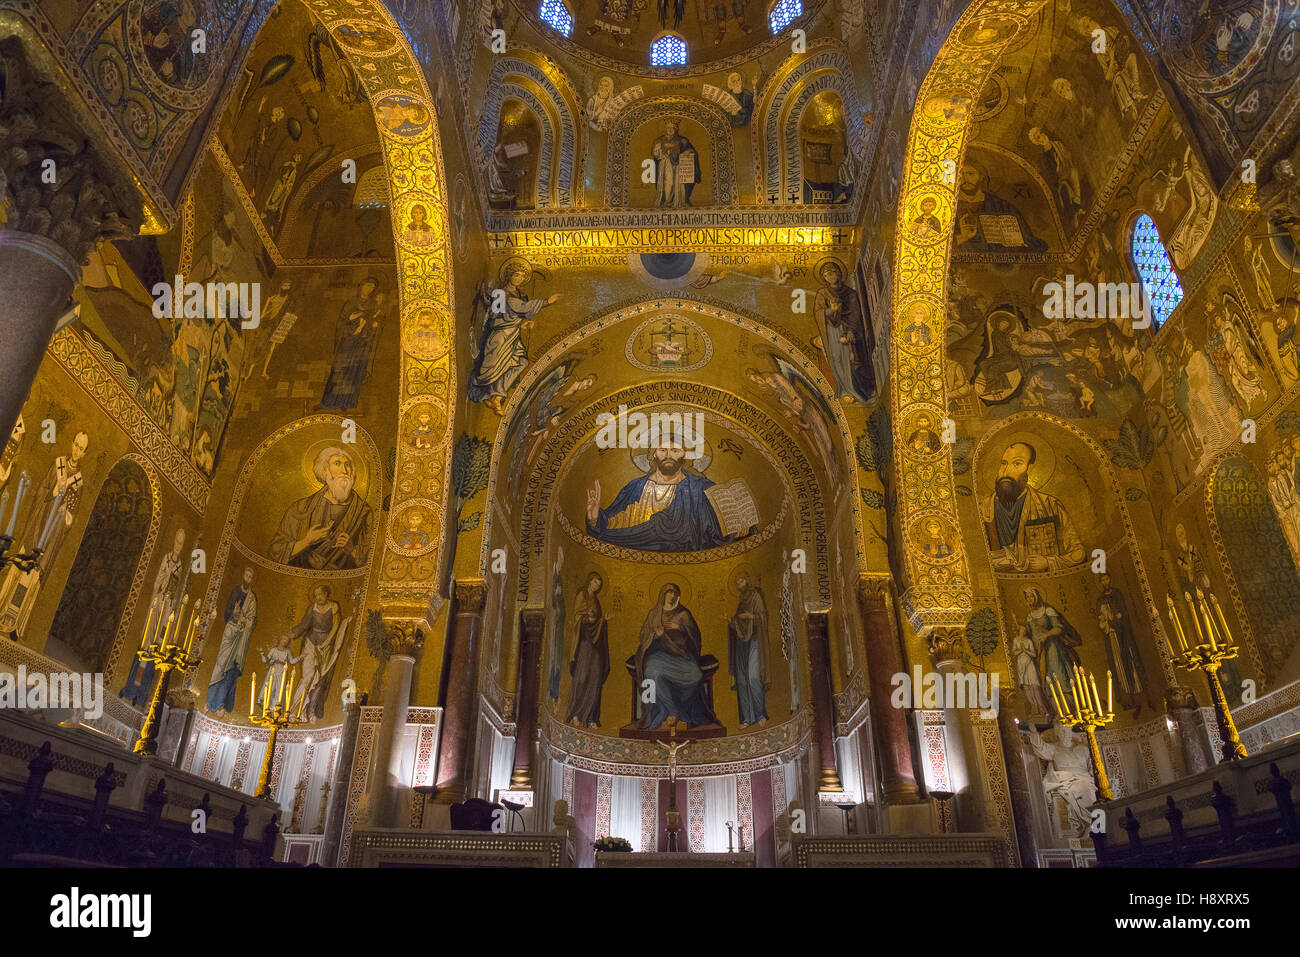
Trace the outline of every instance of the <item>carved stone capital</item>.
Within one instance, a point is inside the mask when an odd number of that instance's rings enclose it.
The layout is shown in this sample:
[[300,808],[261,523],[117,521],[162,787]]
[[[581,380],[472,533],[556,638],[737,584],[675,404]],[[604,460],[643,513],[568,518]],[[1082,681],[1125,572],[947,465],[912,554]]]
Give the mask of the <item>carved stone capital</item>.
[[486,596],[486,586],[483,579],[457,579],[453,586],[453,594],[459,613],[471,613],[478,614],[482,612],[485,606]]
[[422,648],[425,637],[425,625],[424,621],[398,620],[385,620],[384,625],[388,642],[391,649],[390,656],[397,656],[402,655],[415,657]]
[[81,265],[101,241],[134,237],[145,220],[143,198],[128,174],[93,149],[85,125],[57,84],[41,80],[31,68],[20,40],[12,37],[0,42],[0,73],[3,77],[3,96],[0,100],[0,186],[9,202],[6,229],[42,236],[61,247],[76,264]]
[[1170,712],[1175,712],[1179,710],[1195,710],[1197,706],[1195,698],[1191,691],[1180,686],[1167,691],[1165,697],[1166,709]]
[[940,662],[958,660],[960,656],[960,648],[965,635],[964,628],[951,626],[943,626],[929,629],[925,636],[929,651],[936,664]]
[[864,612],[877,612],[886,610],[893,597],[892,590],[892,580],[885,576],[875,576],[861,575],[858,580],[858,599],[860,606]]

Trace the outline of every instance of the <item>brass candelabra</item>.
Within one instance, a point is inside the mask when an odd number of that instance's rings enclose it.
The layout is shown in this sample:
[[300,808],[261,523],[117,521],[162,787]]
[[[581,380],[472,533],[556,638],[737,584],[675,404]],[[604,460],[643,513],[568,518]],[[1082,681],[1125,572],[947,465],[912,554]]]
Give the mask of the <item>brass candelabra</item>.
[[[11,555],[7,555],[14,542],[14,535],[18,514],[26,491],[30,484],[27,473],[23,471],[19,478],[12,508],[8,512],[8,522],[6,531],[0,535],[0,570],[12,564],[25,573],[36,567],[43,552],[43,547],[53,525],[53,521],[47,521],[45,530],[36,546],[30,552]],[[0,497],[0,521],[3,521],[9,501],[10,494],[7,488]]]
[[1097,740],[1096,731],[1112,722],[1115,717],[1112,706],[1112,675],[1107,671],[1107,697],[1104,711],[1094,676],[1076,665],[1070,677],[1070,687],[1068,694],[1061,686],[1058,678],[1050,676],[1049,685],[1058,713],[1063,721],[1077,731],[1082,731],[1087,737],[1098,792],[1104,800],[1113,800],[1114,796],[1105,770],[1103,758]]
[[164,624],[158,601],[152,603],[142,641],[136,655],[142,665],[153,664],[155,672],[155,679],[144,723],[132,751],[137,754],[152,755],[157,753],[162,707],[170,682],[171,672],[178,669],[183,672],[197,667],[201,660],[193,648],[194,636],[205,623],[195,608],[190,608],[188,618],[186,612],[189,605],[189,596],[183,596],[179,613],[175,611],[169,613]]
[[269,728],[269,738],[255,794],[259,798],[271,798],[270,782],[279,730],[302,722],[302,714],[306,698],[305,693],[301,693],[297,713],[292,710],[294,676],[285,664],[285,670],[280,677],[278,690],[273,692],[274,679],[268,676],[260,702],[257,693],[257,675],[253,672],[250,705],[250,722],[255,726]]
[[7,554],[14,540],[10,534],[0,535],[0,570],[12,564],[24,572],[30,572],[38,563],[42,552],[41,548],[33,548],[31,552],[12,555]]
[[1183,592],[1190,613],[1196,637],[1195,644],[1189,644],[1186,632],[1171,596],[1167,596],[1167,608],[1181,650],[1175,650],[1171,639],[1165,635],[1175,664],[1186,670],[1205,672],[1214,707],[1221,740],[1222,761],[1238,760],[1247,757],[1247,751],[1239,738],[1218,673],[1223,662],[1237,657],[1239,648],[1234,642],[1217,599],[1213,594],[1208,599],[1198,586],[1195,602],[1190,592]]

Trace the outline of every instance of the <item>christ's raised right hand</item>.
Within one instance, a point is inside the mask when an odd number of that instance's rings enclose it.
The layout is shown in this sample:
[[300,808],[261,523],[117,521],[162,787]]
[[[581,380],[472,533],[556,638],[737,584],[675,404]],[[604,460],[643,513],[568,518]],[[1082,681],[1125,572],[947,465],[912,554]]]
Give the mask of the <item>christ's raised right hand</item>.
[[597,479],[587,494],[587,498],[586,517],[589,524],[595,524],[599,516],[600,500],[600,481]]

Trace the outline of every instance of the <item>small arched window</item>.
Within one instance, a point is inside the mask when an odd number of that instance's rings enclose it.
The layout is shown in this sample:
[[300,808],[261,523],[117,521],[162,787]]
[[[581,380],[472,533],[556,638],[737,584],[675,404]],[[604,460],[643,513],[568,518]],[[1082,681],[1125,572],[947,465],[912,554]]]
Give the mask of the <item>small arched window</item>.
[[797,19],[803,15],[803,0],[776,0],[769,13],[769,23],[772,34],[779,34]]
[[1145,287],[1151,306],[1153,327],[1159,328],[1182,300],[1184,293],[1180,280],[1154,222],[1150,216],[1144,213],[1135,220],[1130,241],[1130,253],[1134,270],[1139,280]]
[[389,197],[386,170],[382,162],[364,171],[358,179],[353,196],[353,204],[360,208],[383,208],[389,205]]
[[571,35],[573,27],[573,17],[563,0],[541,0],[539,13],[542,20],[558,32],[567,37]]
[[687,62],[687,45],[685,39],[675,34],[667,33],[653,41],[650,49],[652,66],[661,67],[684,66]]

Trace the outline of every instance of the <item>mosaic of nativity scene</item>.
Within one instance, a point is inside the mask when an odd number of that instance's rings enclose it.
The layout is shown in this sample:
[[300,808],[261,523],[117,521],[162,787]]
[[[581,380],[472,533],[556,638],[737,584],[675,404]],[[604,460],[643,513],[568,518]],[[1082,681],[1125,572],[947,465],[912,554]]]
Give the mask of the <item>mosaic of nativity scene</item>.
[[[1299,766],[1300,652],[1300,184],[1295,107],[1300,12],[1278,0],[1058,0],[472,0],[449,4],[399,0],[73,0],[46,11],[0,0],[21,28],[2,44],[5,219],[0,245],[8,381],[0,389],[0,632],[3,669],[102,673],[103,712],[7,710],[0,735],[77,754],[86,734],[167,779],[281,815],[280,859],[305,864],[439,863],[448,831],[481,830],[511,862],[517,830],[558,840],[555,860],[593,865],[618,837],[639,854],[736,852],[756,866],[908,862],[884,835],[926,835],[952,842],[925,860],[1074,868],[1125,852],[1123,833],[1095,842],[1094,806],[1160,819],[1145,793],[1175,784],[1205,793],[1222,760],[1252,782]],[[897,689],[932,673],[993,690],[979,706]],[[414,851],[391,850],[391,829],[422,835]],[[489,822],[502,807],[518,817],[503,836]],[[46,75],[45,35],[63,69]]]

